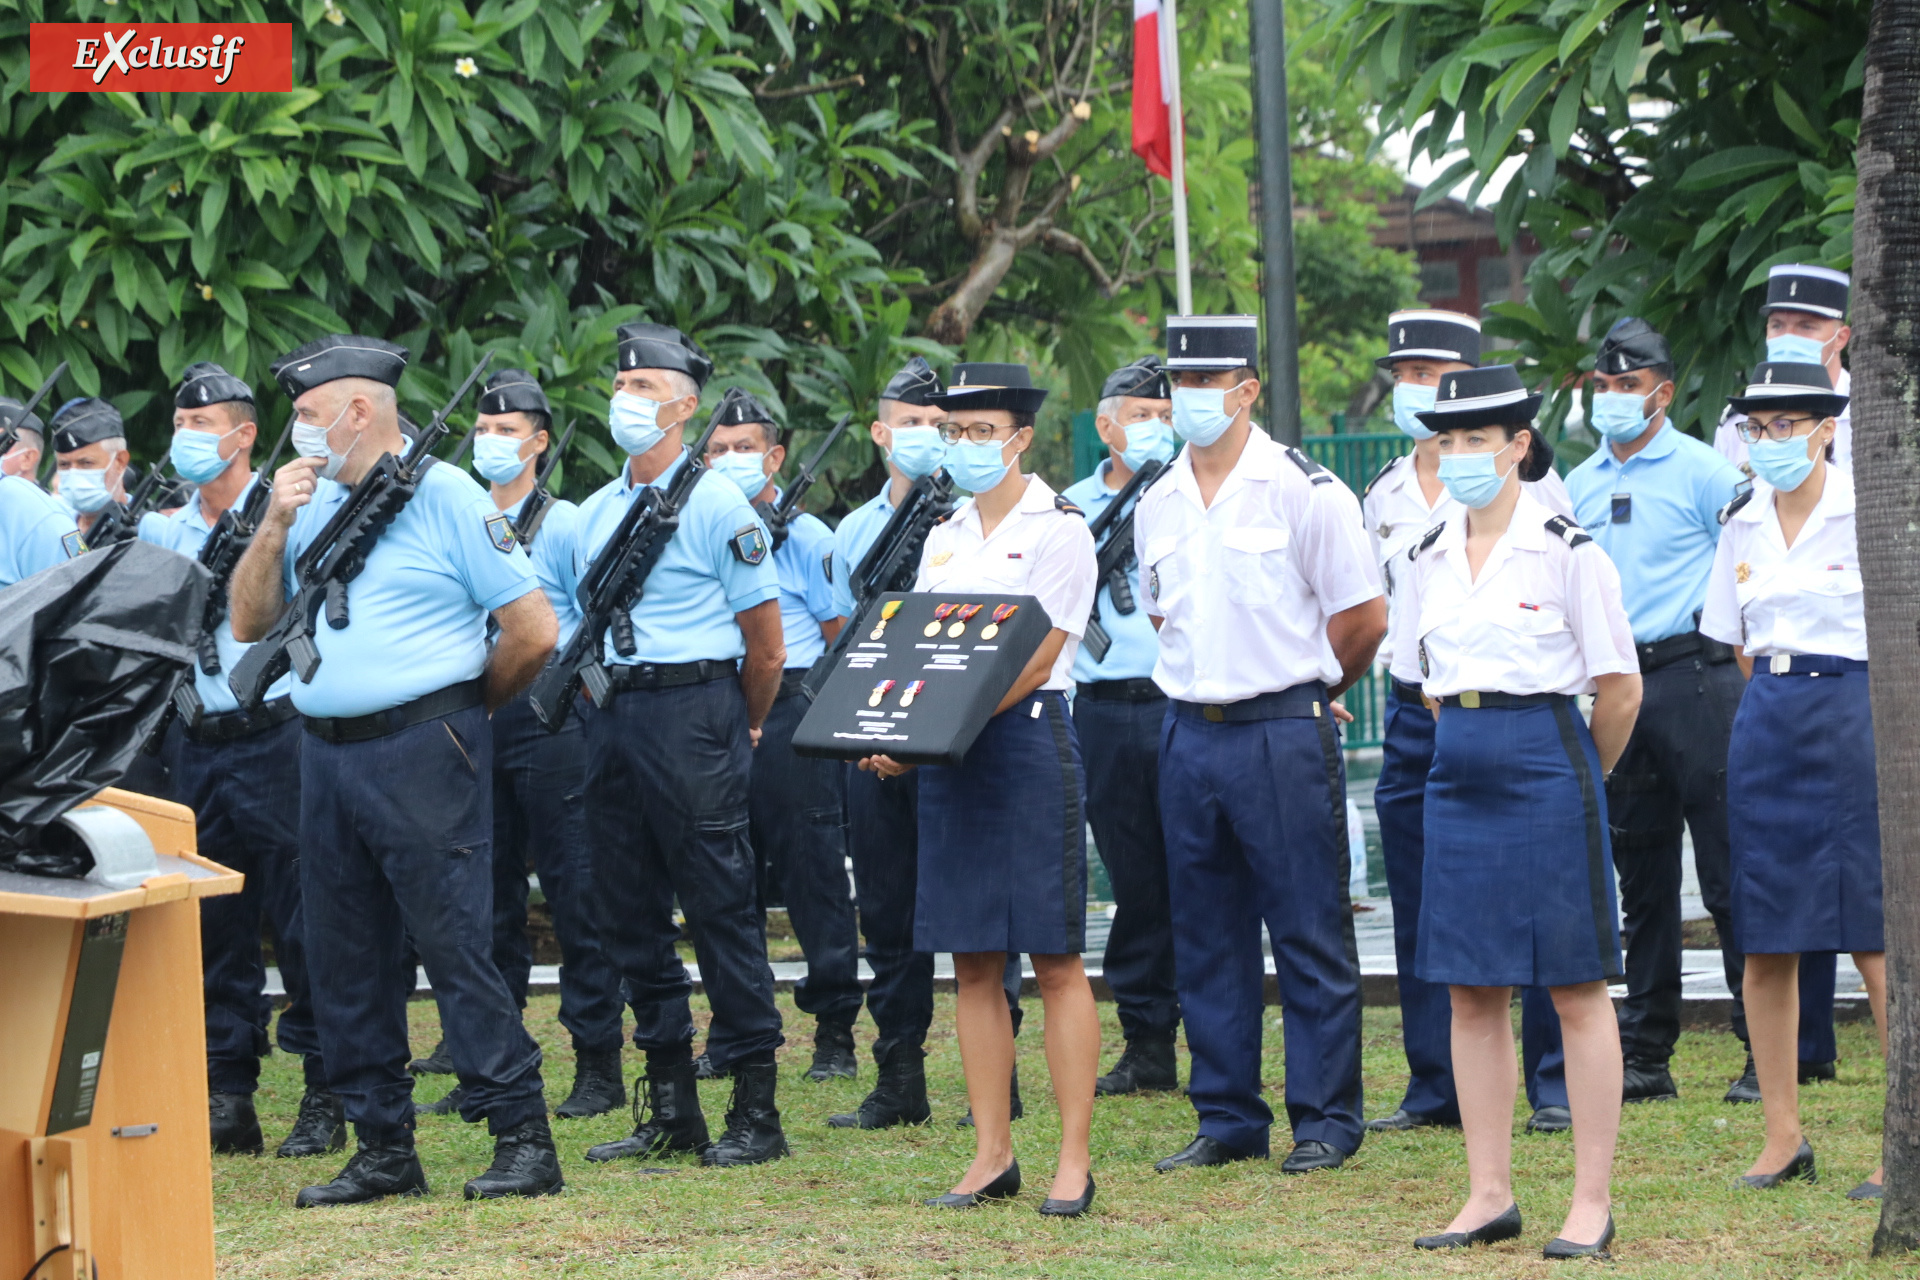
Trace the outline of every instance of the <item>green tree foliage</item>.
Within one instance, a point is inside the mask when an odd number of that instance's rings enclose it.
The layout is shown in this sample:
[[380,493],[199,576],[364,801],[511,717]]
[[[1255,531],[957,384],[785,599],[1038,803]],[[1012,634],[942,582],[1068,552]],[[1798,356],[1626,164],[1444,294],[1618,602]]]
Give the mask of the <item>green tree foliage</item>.
[[1678,425],[1709,432],[1738,376],[1757,356],[1760,331],[1756,310],[1769,266],[1790,261],[1849,266],[1868,0],[1424,0],[1351,0],[1332,20],[1346,59],[1381,104],[1382,129],[1410,133],[1415,150],[1438,160],[1459,155],[1427,193],[1436,199],[1469,176],[1471,200],[1510,157],[1522,159],[1495,208],[1503,240],[1529,229],[1545,249],[1529,272],[1530,302],[1496,304],[1486,331],[1516,341],[1530,380],[1553,388],[1545,420],[1563,422],[1592,358],[1593,335],[1624,313],[1642,315],[1670,336],[1679,369]]

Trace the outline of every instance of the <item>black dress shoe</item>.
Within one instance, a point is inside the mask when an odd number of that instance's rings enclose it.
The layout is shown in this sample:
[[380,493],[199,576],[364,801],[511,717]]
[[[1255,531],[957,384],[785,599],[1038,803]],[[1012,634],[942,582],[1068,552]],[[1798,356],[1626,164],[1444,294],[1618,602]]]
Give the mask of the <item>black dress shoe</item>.
[[1835,1061],[1817,1062],[1800,1061],[1797,1065],[1797,1073],[1798,1083],[1802,1085],[1813,1083],[1835,1081],[1837,1074],[1837,1065]]
[[1737,1180],[1737,1185],[1758,1190],[1773,1189],[1788,1181],[1799,1180],[1811,1184],[1818,1183],[1815,1154],[1809,1143],[1803,1140],[1794,1156],[1783,1169],[1771,1174],[1744,1175]]
[[1846,1198],[1857,1201],[1876,1200],[1883,1200],[1884,1188],[1882,1183],[1865,1181],[1848,1192]]
[[1459,1127],[1457,1121],[1444,1121],[1432,1116],[1408,1111],[1402,1107],[1389,1115],[1377,1117],[1364,1125],[1369,1132],[1399,1132],[1428,1127]]
[[[1010,1122],[1022,1119],[1024,1115],[1024,1106],[1020,1091],[1017,1065],[1010,1081],[1010,1107],[1009,1116]],[[968,1111],[956,1123],[956,1127],[961,1128],[975,1127],[970,1105]]]
[[415,1116],[443,1116],[457,1114],[462,1103],[464,1096],[461,1085],[456,1085],[439,1099],[430,1103],[414,1102],[414,1112]]
[[259,1155],[263,1152],[263,1135],[259,1125],[252,1095],[212,1092],[209,1096],[210,1132],[212,1151],[217,1154],[234,1154]]
[[591,1117],[607,1113],[625,1104],[627,1100],[621,1063],[621,1050],[619,1046],[604,1050],[584,1049],[575,1041],[576,1062],[575,1079],[570,1095],[555,1110],[555,1117],[568,1119]]
[[1071,1200],[1056,1199],[1050,1197],[1044,1200],[1038,1211],[1042,1216],[1063,1217],[1078,1217],[1084,1215],[1089,1209],[1094,1198],[1096,1188],[1094,1179],[1089,1172],[1085,1190],[1081,1197]]
[[310,1087],[304,1093],[293,1129],[276,1151],[278,1158],[301,1158],[345,1149],[346,1131],[343,1105],[337,1095]]
[[949,1193],[923,1200],[923,1204],[928,1207],[948,1209],[970,1209],[990,1200],[1009,1199],[1017,1195],[1021,1186],[1020,1170],[1016,1160],[1001,1174],[985,1186],[971,1193]]
[[808,1080],[822,1082],[837,1078],[855,1078],[857,1074],[857,1058],[851,1022],[829,1022],[823,1019],[816,1023],[813,1059],[805,1075]]
[[529,1197],[556,1194],[565,1186],[547,1118],[541,1114],[496,1135],[494,1160],[486,1171],[464,1185],[464,1198],[469,1200]]
[[1519,1237],[1522,1233],[1522,1218],[1516,1203],[1498,1216],[1479,1227],[1462,1232],[1449,1232],[1416,1238],[1414,1245],[1418,1250],[1444,1250],[1468,1248],[1477,1244],[1491,1244]]
[[1179,1085],[1173,1035],[1167,1034],[1160,1037],[1139,1036],[1126,1042],[1126,1049],[1110,1072],[1097,1078],[1095,1085],[1095,1096],[1117,1096],[1140,1092],[1174,1091]]
[[1573,1128],[1570,1110],[1567,1106],[1547,1105],[1536,1109],[1525,1126],[1525,1131],[1529,1133],[1543,1133],[1548,1134],[1566,1132]]
[[776,1104],[777,1066],[774,1062],[744,1063],[732,1067],[733,1091],[730,1105],[725,1115],[726,1127],[721,1137],[701,1153],[701,1164],[710,1167],[731,1167],[763,1163],[789,1155]]
[[703,1152],[709,1145],[708,1129],[700,1105],[693,1063],[687,1062],[674,1066],[648,1066],[645,1075],[636,1081],[633,1104],[635,1127],[630,1136],[590,1147],[585,1159],[598,1163],[670,1152]]
[[443,1037],[428,1056],[410,1061],[408,1069],[412,1074],[455,1074],[455,1067],[446,1049],[446,1043]]
[[305,1187],[296,1195],[295,1206],[301,1208],[365,1203],[390,1196],[421,1196],[428,1193],[428,1186],[413,1143],[409,1141],[386,1144],[362,1143],[338,1175],[330,1183]]
[[1599,1240],[1590,1244],[1578,1244],[1557,1236],[1543,1247],[1542,1256],[1548,1260],[1571,1260],[1592,1259],[1602,1261],[1611,1261],[1609,1247],[1616,1233],[1610,1211],[1605,1228]]
[[1341,1168],[1349,1154],[1327,1143],[1315,1140],[1298,1141],[1280,1166],[1282,1174],[1296,1175],[1322,1170]]
[[1678,1099],[1677,1089],[1666,1064],[1629,1060],[1624,1063],[1622,1098],[1624,1103],[1671,1100]]
[[1723,1098],[1729,1104],[1758,1103],[1762,1101],[1753,1054],[1749,1052],[1746,1057],[1745,1067],[1741,1076],[1731,1083]]
[[1171,1172],[1179,1169],[1211,1167],[1256,1158],[1252,1153],[1241,1152],[1205,1135],[1199,1135],[1179,1153],[1156,1162],[1154,1167],[1157,1172]]
[[855,1112],[831,1115],[827,1122],[829,1127],[871,1130],[903,1125],[927,1124],[931,1117],[926,1087],[924,1049],[917,1045],[898,1042],[877,1042],[873,1050],[878,1072],[876,1084]]

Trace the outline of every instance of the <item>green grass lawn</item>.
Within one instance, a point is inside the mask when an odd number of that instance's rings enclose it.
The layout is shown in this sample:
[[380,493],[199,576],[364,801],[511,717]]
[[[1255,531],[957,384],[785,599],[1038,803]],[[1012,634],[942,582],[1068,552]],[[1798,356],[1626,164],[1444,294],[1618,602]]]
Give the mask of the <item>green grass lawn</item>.
[[[1150,1164],[1191,1139],[1194,1115],[1181,1096],[1101,1100],[1095,1113],[1096,1212],[1084,1221],[1046,1221],[1034,1213],[1050,1179],[1057,1132],[1045,1075],[1037,998],[1019,1045],[1028,1116],[1013,1129],[1029,1187],[1017,1202],[964,1213],[926,1211],[918,1200],[945,1191],[971,1158],[970,1133],[952,1126],[966,1108],[948,996],[940,997],[928,1065],[936,1122],[927,1128],[867,1133],[828,1130],[826,1115],[853,1108],[873,1078],[863,1021],[861,1078],[819,1086],[803,1080],[812,1023],[781,998],[793,1039],[784,1052],[781,1102],[793,1157],[764,1167],[721,1171],[667,1161],[668,1173],[643,1173],[637,1164],[587,1165],[583,1150],[631,1128],[627,1113],[554,1124],[569,1185],[559,1198],[468,1205],[460,1186],[491,1159],[485,1127],[424,1117],[418,1137],[433,1195],[348,1209],[294,1211],[291,1198],[302,1184],[329,1179],[343,1157],[298,1161],[220,1156],[214,1165],[221,1272],[244,1277],[693,1276],[697,1277],[1184,1276],[1255,1272],[1285,1276],[1547,1276],[1555,1271],[1538,1253],[1560,1223],[1571,1184],[1572,1144],[1564,1137],[1515,1136],[1517,1197],[1528,1224],[1523,1240],[1461,1256],[1416,1255],[1411,1237],[1444,1227],[1465,1189],[1464,1156],[1456,1130],[1372,1138],[1344,1171],[1283,1178],[1275,1160],[1163,1177]],[[1866,1259],[1878,1206],[1848,1202],[1843,1193],[1872,1170],[1878,1150],[1884,1074],[1871,1026],[1842,1027],[1840,1079],[1802,1092],[1808,1131],[1819,1156],[1823,1182],[1760,1194],[1731,1189],[1760,1144],[1760,1110],[1719,1102],[1742,1057],[1731,1035],[1687,1034],[1675,1063],[1682,1101],[1627,1107],[1614,1186],[1618,1230],[1614,1274],[1655,1277],[1907,1275],[1913,1268]],[[1390,1110],[1404,1082],[1396,1010],[1366,1011],[1368,1114]],[[289,1126],[301,1091],[296,1065],[281,1055],[268,1060],[259,1104],[270,1151]],[[557,1103],[571,1084],[571,1056],[553,996],[533,1000],[528,1023],[549,1053],[548,1098]],[[1281,1067],[1278,1010],[1268,1009],[1268,1097],[1278,1107]],[[431,1003],[412,1004],[415,1049],[429,1049],[438,1032]],[[729,1085],[714,1081],[701,1089],[716,1134]],[[1119,1039],[1111,1005],[1103,1006],[1109,1063]],[[422,1098],[436,1097],[451,1083],[442,1076],[421,1084]]]

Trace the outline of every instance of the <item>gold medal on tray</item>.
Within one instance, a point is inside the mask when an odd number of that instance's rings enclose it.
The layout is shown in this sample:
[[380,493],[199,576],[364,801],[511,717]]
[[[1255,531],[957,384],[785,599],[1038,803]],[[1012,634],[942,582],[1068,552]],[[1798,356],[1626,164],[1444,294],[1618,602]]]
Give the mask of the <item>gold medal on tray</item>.
[[899,703],[902,708],[910,706],[918,694],[925,688],[926,680],[915,680],[908,684],[902,694]]
[[934,613],[934,621],[928,623],[922,631],[925,636],[931,638],[939,635],[943,621],[960,606],[954,603],[943,603],[936,606]]
[[876,626],[870,633],[870,640],[880,640],[883,636],[886,625],[899,611],[904,602],[900,600],[893,600],[883,604],[880,618]]
[[989,622],[980,632],[980,640],[990,640],[999,634],[1001,624],[1008,621],[1020,606],[1013,604],[1002,604],[995,607]]
[[891,691],[896,685],[896,680],[886,679],[879,682],[875,685],[868,699],[868,707],[878,707],[887,693]]
[[978,604],[968,604],[961,607],[955,616],[957,620],[947,629],[947,638],[957,638],[964,634],[967,623],[980,612],[983,606]]

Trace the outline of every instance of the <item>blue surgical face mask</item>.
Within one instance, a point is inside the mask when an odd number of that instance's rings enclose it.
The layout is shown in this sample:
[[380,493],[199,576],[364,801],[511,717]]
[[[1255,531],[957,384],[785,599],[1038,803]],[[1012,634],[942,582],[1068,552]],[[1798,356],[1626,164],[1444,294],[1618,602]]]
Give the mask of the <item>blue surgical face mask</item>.
[[1129,468],[1136,470],[1150,462],[1169,462],[1177,451],[1178,442],[1169,423],[1158,418],[1126,424],[1127,447],[1121,451],[1121,458]]
[[1809,449],[1808,437],[1796,437],[1783,441],[1764,439],[1750,443],[1748,447],[1749,461],[1756,476],[1776,490],[1789,491],[1797,489],[1812,472],[1815,460]]
[[494,434],[476,435],[473,442],[473,469],[482,477],[495,485],[507,485],[519,478],[531,460],[521,458],[520,449],[524,442],[516,437]]
[[1430,439],[1435,433],[1423,424],[1416,415],[1420,412],[1430,412],[1435,408],[1437,387],[1405,382],[1394,384],[1392,395],[1392,408],[1394,423],[1403,433],[1416,440]]
[[664,438],[665,431],[656,424],[661,402],[627,392],[617,392],[610,399],[609,423],[613,440],[629,457],[644,454]]
[[1004,442],[997,441],[981,442],[964,441],[949,446],[943,465],[956,486],[969,493],[978,494],[993,489],[1005,478],[1011,464],[1002,460]]
[[232,463],[233,458],[224,458],[219,454],[222,443],[239,429],[218,435],[208,432],[183,428],[175,431],[170,445],[169,458],[175,470],[182,478],[197,485],[205,484],[221,476]]
[[764,467],[765,453],[729,451],[723,454],[710,456],[708,464],[711,470],[733,482],[750,499],[755,497],[766,487],[767,479]]
[[1469,508],[1477,510],[1488,506],[1499,494],[1518,463],[1503,472],[1497,469],[1497,460],[1505,448],[1493,452],[1443,455],[1439,462],[1438,475],[1449,494]]
[[1232,424],[1235,417],[1224,409],[1224,396],[1246,384],[1242,382],[1226,389],[1174,387],[1172,392],[1173,428],[1184,440],[1201,447],[1206,447],[1221,438]]
[[1590,421],[1596,431],[1608,440],[1624,443],[1639,439],[1651,424],[1653,415],[1647,411],[1647,398],[1633,393],[1600,392],[1595,394]]
[[78,513],[93,514],[104,510],[112,499],[106,480],[107,470],[70,469],[60,473],[60,494]]
[[937,427],[929,426],[891,427],[891,445],[888,452],[888,461],[910,480],[917,480],[930,475],[941,467],[947,455],[948,447],[941,438]]
[[336,478],[361,437],[357,435],[354,442],[345,452],[336,453],[331,446],[330,433],[343,417],[349,406],[344,406],[331,424],[324,426],[296,421],[292,431],[291,443],[299,455],[309,457],[322,457],[327,460],[320,473],[323,478],[331,480]]
[[1766,339],[1767,361],[1775,363],[1794,363],[1816,365],[1826,365],[1826,344],[1812,337],[1798,334],[1783,334]]

